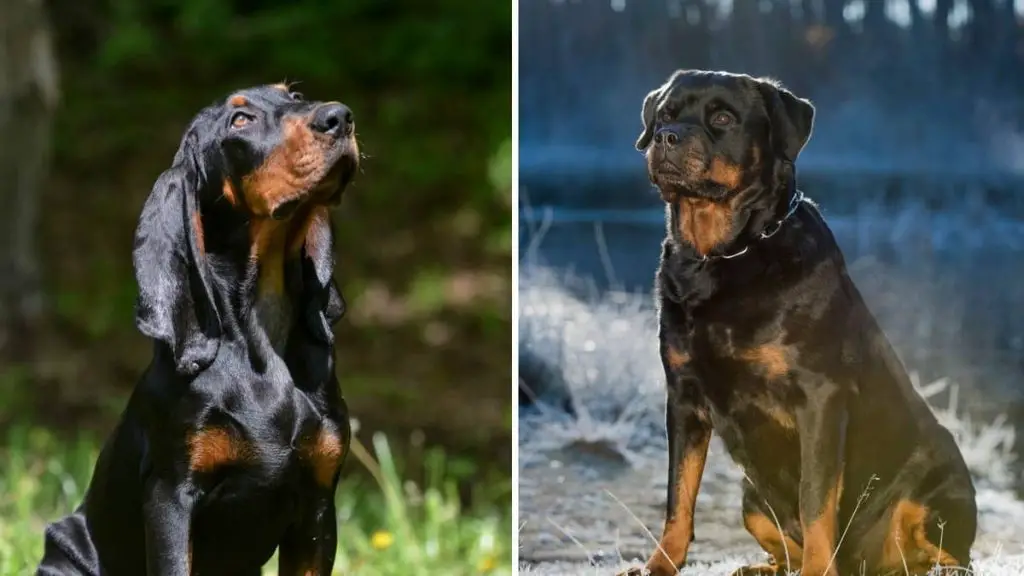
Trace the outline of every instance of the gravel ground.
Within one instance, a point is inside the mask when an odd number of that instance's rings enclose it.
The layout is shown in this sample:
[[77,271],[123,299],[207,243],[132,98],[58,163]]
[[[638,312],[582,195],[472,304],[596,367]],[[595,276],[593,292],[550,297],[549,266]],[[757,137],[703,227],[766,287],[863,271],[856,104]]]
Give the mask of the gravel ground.
[[[521,572],[533,574],[610,574],[647,556],[660,533],[667,481],[663,424],[663,382],[656,349],[654,318],[647,295],[594,292],[592,297],[572,297],[563,287],[566,281],[543,270],[527,269],[520,281],[520,378],[538,402],[520,411],[519,491]],[[1011,464],[1014,430],[1002,420],[976,422],[956,411],[956,385],[943,380],[917,386],[933,403],[938,417],[954,432],[976,479],[981,517],[975,552],[975,573],[995,576],[1024,575],[1024,503],[1015,498],[1012,486],[1020,480]],[[684,574],[726,574],[745,562],[762,559],[759,549],[742,527],[740,517],[741,473],[714,439],[695,511],[695,539]]]

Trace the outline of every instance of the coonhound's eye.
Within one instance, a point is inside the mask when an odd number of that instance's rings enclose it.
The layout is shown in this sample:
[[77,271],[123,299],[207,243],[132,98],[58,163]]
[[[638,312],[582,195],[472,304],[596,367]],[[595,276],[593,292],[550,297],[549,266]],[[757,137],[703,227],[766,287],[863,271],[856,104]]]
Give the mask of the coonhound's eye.
[[289,96],[290,96],[292,100],[299,101],[303,101],[304,99],[304,95],[300,92],[290,92]]
[[231,126],[234,128],[241,128],[249,124],[255,120],[254,116],[244,112],[236,112],[231,118]]
[[720,127],[724,127],[730,125],[735,121],[735,117],[731,114],[727,112],[722,111],[718,111],[713,114],[711,120],[711,124]]

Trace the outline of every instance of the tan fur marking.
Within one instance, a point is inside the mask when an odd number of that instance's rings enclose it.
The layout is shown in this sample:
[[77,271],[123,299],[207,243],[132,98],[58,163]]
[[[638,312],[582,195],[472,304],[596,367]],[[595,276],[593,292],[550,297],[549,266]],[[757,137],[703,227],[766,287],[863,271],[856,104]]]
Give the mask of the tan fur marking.
[[677,471],[678,477],[676,489],[676,506],[673,516],[666,520],[659,546],[647,563],[647,568],[654,574],[675,573],[685,561],[693,533],[693,513],[705,465],[711,434],[705,434],[698,443],[685,453]]
[[707,179],[724,187],[729,190],[735,190],[741,185],[743,178],[743,171],[740,166],[717,157],[711,159],[707,174]]
[[742,360],[756,365],[768,378],[773,379],[779,378],[787,374],[790,369],[788,359],[788,351],[787,347],[778,342],[772,342],[764,345],[749,349],[743,351],[740,356]]
[[222,193],[225,199],[233,206],[237,205],[237,196],[234,185],[230,179],[225,178],[224,183],[222,189]]
[[[788,535],[781,534],[778,526],[766,515],[759,513],[744,514],[744,526],[762,548],[766,552],[772,556],[773,562],[769,565],[777,570],[780,566],[788,572],[798,570],[802,561],[802,548]],[[760,566],[754,566],[743,569],[748,573],[758,574],[755,569],[763,568]],[[769,574],[776,574],[772,570]],[[789,562],[787,566],[787,556]]]
[[758,405],[764,413],[781,427],[788,430],[793,431],[797,429],[795,418],[793,414],[787,411],[781,406],[776,403],[763,402],[759,402]]
[[290,92],[290,88],[287,84],[283,83],[279,83],[272,85],[272,87],[286,92]]
[[814,576],[837,576],[838,572],[833,556],[837,540],[838,506],[839,487],[837,482],[830,490],[820,517],[808,520],[801,515],[801,523],[803,534],[803,550],[801,575]]
[[286,222],[281,222],[268,219],[253,219],[250,224],[250,234],[251,248],[250,259],[258,265],[257,293],[262,295],[277,294],[284,294],[284,266],[288,227]]
[[666,355],[669,366],[675,369],[679,369],[688,363],[690,359],[689,355],[674,348],[668,345]]
[[913,572],[920,570],[926,571],[935,565],[953,567],[961,565],[953,556],[928,540],[925,525],[930,510],[921,504],[904,499],[894,505],[880,560],[880,569],[903,570],[904,564]]
[[243,107],[249,104],[246,96],[240,95],[234,95],[228,99],[228,105],[234,107]]
[[288,252],[290,256],[299,256],[304,245],[308,254],[315,259],[321,247],[318,245],[319,235],[313,232],[325,226],[330,227],[329,210],[326,206],[313,206],[307,211],[303,213],[302,218],[296,218],[297,224],[290,236]]
[[249,448],[244,441],[233,436],[228,430],[221,428],[203,428],[188,437],[189,457],[189,468],[195,472],[208,472],[227,464],[243,461],[249,458],[251,453]]
[[260,167],[242,179],[242,188],[248,204],[253,213],[259,216],[270,216],[273,209],[287,201],[300,198],[320,185],[327,172],[322,146],[309,128],[305,118],[290,117],[282,121],[283,141],[268,156]]
[[193,215],[192,223],[196,240],[197,247],[200,256],[205,255],[205,240],[201,213],[197,210]]
[[682,198],[679,203],[679,220],[680,234],[683,239],[694,247],[699,254],[706,255],[717,246],[727,240],[732,229],[733,210],[730,205],[697,198]]
[[339,436],[322,429],[313,440],[303,448],[303,455],[312,466],[316,482],[323,487],[331,487],[342,456],[344,452],[344,447]]

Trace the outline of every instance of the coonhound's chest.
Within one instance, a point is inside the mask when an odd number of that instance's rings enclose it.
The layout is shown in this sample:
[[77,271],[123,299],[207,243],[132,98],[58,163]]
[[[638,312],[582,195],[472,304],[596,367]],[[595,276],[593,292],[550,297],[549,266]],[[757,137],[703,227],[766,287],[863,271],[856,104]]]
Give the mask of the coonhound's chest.
[[337,472],[347,449],[348,430],[345,423],[329,417],[311,407],[308,402],[292,401],[252,410],[218,411],[211,413],[190,431],[186,443],[189,470],[200,483],[212,479],[218,482],[231,477],[240,483],[268,487],[295,483],[309,486],[313,484],[327,488],[333,487]]

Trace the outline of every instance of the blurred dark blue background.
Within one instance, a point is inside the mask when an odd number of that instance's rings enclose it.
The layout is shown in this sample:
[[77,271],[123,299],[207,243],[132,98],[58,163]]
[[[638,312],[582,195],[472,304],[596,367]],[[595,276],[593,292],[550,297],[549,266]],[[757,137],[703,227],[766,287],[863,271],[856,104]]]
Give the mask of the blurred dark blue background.
[[959,404],[985,417],[1008,409],[1024,421],[1024,257],[1024,99],[1024,32],[1021,8],[1005,0],[520,0],[520,256],[526,276],[534,266],[552,267],[592,281],[569,283],[601,291],[610,287],[650,291],[664,227],[660,200],[645,179],[643,158],[634,150],[643,96],[677,68],[709,68],[772,76],[817,105],[815,134],[797,164],[801,189],[820,203],[845,252],[853,276],[909,368],[928,378],[950,377],[961,385]]

